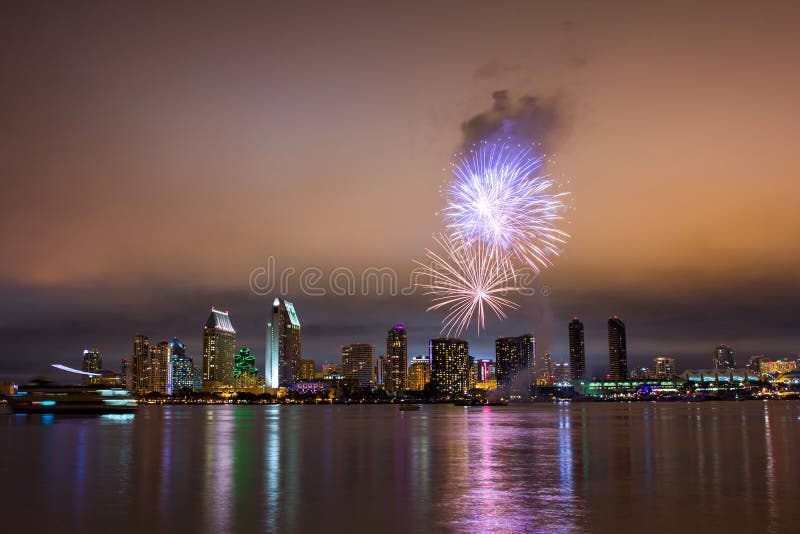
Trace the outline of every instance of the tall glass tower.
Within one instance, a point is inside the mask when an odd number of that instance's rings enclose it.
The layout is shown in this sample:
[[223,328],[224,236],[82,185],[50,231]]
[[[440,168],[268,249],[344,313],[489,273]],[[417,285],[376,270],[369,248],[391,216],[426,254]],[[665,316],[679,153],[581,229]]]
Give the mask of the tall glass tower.
[[627,361],[626,334],[625,325],[616,314],[615,315],[608,320],[608,334],[609,354],[610,374],[611,380],[627,380],[628,376]]
[[585,354],[584,327],[578,316],[574,316],[569,325],[569,361],[570,375],[572,380],[579,380],[585,378]]
[[407,332],[403,324],[398,324],[388,331],[387,336],[386,362],[388,363],[388,379],[385,384],[387,392],[396,392],[400,395],[407,387],[407,348],[408,344],[407,339]]
[[204,389],[213,390],[223,385],[232,386],[234,377],[235,338],[236,332],[231,322],[228,312],[219,310],[212,307],[211,313],[203,330],[203,377]]
[[266,327],[265,383],[265,387],[274,389],[283,386],[288,386],[298,380],[300,370],[301,348],[301,326],[293,304],[287,300],[276,297],[273,303]]

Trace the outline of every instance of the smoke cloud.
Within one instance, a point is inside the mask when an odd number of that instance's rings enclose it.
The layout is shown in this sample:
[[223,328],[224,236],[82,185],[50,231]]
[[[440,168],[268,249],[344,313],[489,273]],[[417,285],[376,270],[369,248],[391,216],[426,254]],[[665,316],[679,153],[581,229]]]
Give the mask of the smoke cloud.
[[564,96],[560,94],[549,96],[537,96],[527,95],[517,98],[512,98],[508,90],[497,90],[492,93],[493,102],[491,109],[473,116],[461,124],[464,148],[483,141],[492,141],[510,137],[513,141],[527,143],[533,142],[541,144],[545,151],[551,152],[560,134],[565,130],[567,119]]

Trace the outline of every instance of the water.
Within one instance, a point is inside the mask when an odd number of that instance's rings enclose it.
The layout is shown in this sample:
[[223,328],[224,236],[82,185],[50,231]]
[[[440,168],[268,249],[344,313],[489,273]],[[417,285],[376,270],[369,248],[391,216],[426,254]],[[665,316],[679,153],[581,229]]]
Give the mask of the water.
[[417,412],[399,412],[394,406],[143,406],[138,415],[90,418],[0,415],[0,523],[5,531],[124,532],[421,532],[425,531],[588,532],[790,532],[800,524],[800,402],[660,403],[544,405],[474,408],[429,404]]

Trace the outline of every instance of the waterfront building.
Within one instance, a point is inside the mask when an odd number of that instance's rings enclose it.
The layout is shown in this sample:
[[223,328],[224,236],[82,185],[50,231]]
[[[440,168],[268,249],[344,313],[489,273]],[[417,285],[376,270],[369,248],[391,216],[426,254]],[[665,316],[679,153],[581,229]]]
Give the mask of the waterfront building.
[[271,310],[266,327],[265,388],[270,389],[288,386],[299,378],[301,354],[301,325],[293,303],[282,298],[275,298]]
[[437,397],[442,398],[451,398],[457,395],[466,393],[469,388],[469,379],[471,363],[468,348],[468,342],[453,338],[436,338],[429,341],[429,359],[431,367],[431,377],[430,381]]
[[422,391],[430,381],[431,369],[429,356],[419,355],[412,358],[412,359],[409,369],[409,382],[408,389],[415,391]]
[[675,358],[662,356],[653,358],[652,363],[652,369],[655,378],[661,380],[670,380],[677,374]]
[[407,332],[404,324],[397,324],[388,331],[386,342],[386,366],[385,387],[387,392],[400,394],[407,388]]
[[686,369],[679,376],[684,382],[699,383],[713,382],[727,384],[749,384],[760,380],[758,374],[752,372],[747,369]]
[[569,382],[572,378],[574,376],[570,368],[570,363],[562,361],[554,363],[554,379],[556,383],[561,384]]
[[148,391],[168,395],[172,394],[171,388],[172,384],[172,360],[171,345],[166,341],[162,341],[150,349],[150,364],[148,372]]
[[[100,374],[102,370],[102,359],[99,350],[95,348],[88,348],[83,351],[82,364],[82,370],[85,372]],[[82,379],[84,383],[89,383],[93,382],[92,378],[87,375],[83,375]]]
[[731,347],[721,344],[715,348],[712,356],[713,368],[719,370],[735,369],[735,362],[734,353]]
[[474,361],[473,365],[475,369],[476,377],[476,382],[487,382],[495,379],[495,368],[494,361],[487,359],[478,359]]
[[324,362],[322,365],[322,369],[321,373],[323,378],[335,376],[342,376],[342,366],[338,364],[334,363]]
[[149,385],[148,372],[150,364],[149,338],[143,334],[137,333],[134,340],[134,349],[132,359],[132,381],[131,390],[139,395],[147,392]]
[[571,373],[571,379],[578,380],[585,378],[585,353],[584,326],[578,316],[574,316],[569,325],[569,366]]
[[185,346],[177,337],[170,341],[171,363],[171,381],[168,388],[170,396],[176,394],[182,391],[190,391],[194,389],[195,371],[192,358],[187,355]]
[[542,368],[540,376],[547,385],[552,382],[554,377],[552,357],[551,353],[547,351],[543,353],[542,362]]
[[373,384],[374,370],[375,350],[374,345],[369,344],[358,343],[341,347],[342,363],[342,373],[345,379],[353,380],[357,381],[360,387],[368,387]]
[[624,323],[620,320],[619,316],[615,315],[608,320],[608,335],[609,355],[610,377],[613,381],[626,380],[628,377],[627,347],[626,344],[626,331]]
[[759,375],[766,376],[776,377],[780,374],[794,372],[797,368],[797,361],[786,358],[785,359],[772,361],[773,360],[762,360],[759,365]]
[[502,337],[495,339],[496,375],[498,386],[504,393],[522,395],[528,398],[535,366],[535,338],[529,334],[516,337]]
[[252,390],[258,388],[259,381],[258,378],[258,370],[255,366],[255,356],[251,355],[250,348],[243,347],[236,353],[234,361],[234,388],[238,391]]
[[133,385],[132,376],[132,369],[131,362],[129,358],[121,358],[121,388],[128,390],[132,389]]
[[301,359],[299,362],[299,380],[304,381],[313,381],[315,378],[315,360],[307,359]]
[[388,369],[387,363],[387,359],[385,355],[381,355],[376,358],[375,373],[375,384],[379,386],[385,386],[387,373]]
[[235,340],[236,332],[227,311],[218,310],[212,307],[209,317],[203,330],[203,388],[207,391],[217,391],[233,385],[234,379],[235,347]]

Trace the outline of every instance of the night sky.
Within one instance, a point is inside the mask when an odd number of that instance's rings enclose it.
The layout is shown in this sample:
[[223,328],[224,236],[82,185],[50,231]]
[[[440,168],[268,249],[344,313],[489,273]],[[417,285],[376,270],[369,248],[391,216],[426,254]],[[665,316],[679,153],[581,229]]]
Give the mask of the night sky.
[[551,294],[521,299],[522,309],[505,321],[489,320],[486,333],[465,335],[475,357],[493,357],[493,338],[532,331],[557,359],[567,355],[567,322],[576,313],[585,321],[589,373],[607,371],[606,319],[618,313],[627,325],[629,357],[635,365],[661,354],[676,356],[679,368],[709,366],[714,345],[731,344],[740,363],[756,353],[779,357],[800,354],[800,216],[800,161],[796,144],[800,136],[799,6],[792,3],[732,3],[566,2],[254,3],[66,2],[3,1],[0,7],[0,131],[2,258],[0,265],[0,378],[28,379],[54,362],[79,365],[83,347],[99,346],[107,368],[117,369],[139,330],[155,341],[179,336],[199,363],[202,330],[211,305],[230,310],[239,345],[252,347],[263,367],[264,325],[273,296],[253,295],[248,286],[250,272],[275,257],[278,269],[296,268],[287,298],[294,301],[303,327],[303,357],[339,362],[339,345],[360,341],[384,347],[386,330],[399,321],[409,326],[410,356],[426,352],[427,339],[438,334],[440,315],[425,312],[427,296],[305,296],[298,293],[297,276],[306,267],[363,269],[370,266],[396,269],[403,283],[441,225],[443,170],[455,152],[507,120],[516,120],[555,157],[548,169],[574,194],[566,230],[573,236],[555,266],[535,282]]

